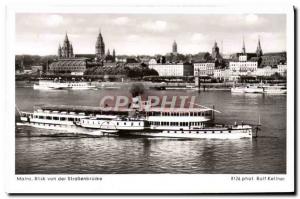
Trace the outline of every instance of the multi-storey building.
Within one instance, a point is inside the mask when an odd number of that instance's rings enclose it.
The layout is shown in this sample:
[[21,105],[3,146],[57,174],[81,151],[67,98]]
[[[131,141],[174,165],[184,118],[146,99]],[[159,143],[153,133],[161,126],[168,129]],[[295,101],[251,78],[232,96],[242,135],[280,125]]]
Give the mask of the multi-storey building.
[[76,72],[82,72],[82,73],[86,70],[88,63],[88,59],[86,58],[79,58],[73,59],[75,58],[71,58],[67,59],[61,59],[51,63],[49,66],[49,72],[54,73],[65,73],[70,74]]
[[215,67],[215,63],[213,62],[206,62],[202,63],[200,62],[198,63],[194,63],[194,76],[213,76],[214,74]]
[[266,66],[262,68],[258,68],[255,75],[258,76],[263,76],[267,77],[273,75],[277,72],[278,72],[278,68],[276,67]]
[[283,76],[286,76],[287,70],[287,65],[285,64],[279,64],[277,65],[278,71],[278,73]]
[[156,70],[158,72],[159,76],[192,76],[193,74],[193,65],[188,63],[173,63],[171,64],[149,64],[149,68],[152,69]]

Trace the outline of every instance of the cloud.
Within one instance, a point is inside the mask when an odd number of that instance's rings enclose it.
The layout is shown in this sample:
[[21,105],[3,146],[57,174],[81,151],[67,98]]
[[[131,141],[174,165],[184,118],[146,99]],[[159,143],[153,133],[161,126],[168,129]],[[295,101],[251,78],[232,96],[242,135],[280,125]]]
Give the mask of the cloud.
[[119,25],[124,25],[128,24],[130,20],[129,19],[128,17],[119,17],[114,19],[113,18],[113,23]]
[[167,26],[168,26],[166,21],[156,20],[158,21],[147,22],[143,24],[142,25],[143,28],[147,30],[149,30],[155,32],[162,32],[167,30]]
[[140,36],[134,34],[130,34],[132,35],[127,36],[127,40],[132,41],[134,41],[140,38]]
[[191,40],[197,42],[205,40],[205,36],[203,34],[199,33],[194,33],[191,38]]
[[64,20],[62,16],[58,15],[51,15],[47,17],[46,21],[47,25],[53,27],[58,26],[63,23],[63,19]]
[[257,23],[259,19],[259,17],[257,15],[253,14],[248,14],[250,15],[246,15],[245,19],[247,23],[252,24]]

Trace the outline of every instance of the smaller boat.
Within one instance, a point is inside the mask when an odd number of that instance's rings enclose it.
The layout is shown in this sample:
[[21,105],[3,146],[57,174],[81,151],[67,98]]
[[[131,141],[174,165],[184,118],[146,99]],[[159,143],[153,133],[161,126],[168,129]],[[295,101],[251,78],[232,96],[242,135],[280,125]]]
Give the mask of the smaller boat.
[[252,85],[249,85],[245,86],[235,87],[235,86],[231,88],[231,92],[234,93],[263,93],[264,91],[263,87],[262,86]]
[[264,93],[269,94],[286,94],[287,92],[287,90],[286,86],[270,85],[269,86],[265,86],[263,87],[264,91]]
[[232,93],[245,93],[245,88],[243,87],[232,87],[231,90]]
[[245,87],[245,93],[263,93],[263,87],[255,85],[249,85]]

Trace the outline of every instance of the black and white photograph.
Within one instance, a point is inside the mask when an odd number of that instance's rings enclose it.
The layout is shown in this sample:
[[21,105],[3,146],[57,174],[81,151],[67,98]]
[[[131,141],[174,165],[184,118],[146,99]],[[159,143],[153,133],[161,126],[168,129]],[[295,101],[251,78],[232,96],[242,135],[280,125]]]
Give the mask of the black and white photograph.
[[[18,183],[51,183],[50,176],[58,182],[60,178],[54,176],[65,176],[65,181],[85,183],[108,183],[109,176],[114,176],[113,181],[118,181],[118,176],[129,178],[136,175],[141,176],[140,186],[151,177],[155,178],[150,187],[145,187],[137,192],[196,193],[200,192],[271,192],[286,191],[274,188],[293,183],[293,105],[294,87],[293,42],[292,27],[293,7],[277,11],[265,12],[246,9],[235,12],[222,12],[212,8],[199,11],[177,8],[164,9],[151,13],[152,6],[140,11],[135,7],[132,11],[116,9],[109,10],[101,9],[65,10],[53,8],[47,9],[11,12],[12,47],[8,55],[14,59],[9,67],[14,69],[11,81],[14,107],[10,107],[14,112],[14,132],[10,132],[14,144],[13,165],[13,175]],[[212,186],[218,176],[226,177],[226,181],[215,184],[238,183],[242,188],[235,191],[231,188],[219,187],[203,189],[204,181],[200,180],[211,176],[215,179],[207,182]],[[170,187],[163,189],[159,183],[160,179],[177,188],[182,182],[186,188],[174,190]],[[117,188],[115,192],[136,192],[128,185],[129,189]],[[106,185],[106,189],[92,191],[110,193],[112,188]],[[260,183],[270,187],[263,190],[259,189]],[[251,189],[247,183],[258,185]],[[186,177],[193,177],[195,181],[188,181]]]

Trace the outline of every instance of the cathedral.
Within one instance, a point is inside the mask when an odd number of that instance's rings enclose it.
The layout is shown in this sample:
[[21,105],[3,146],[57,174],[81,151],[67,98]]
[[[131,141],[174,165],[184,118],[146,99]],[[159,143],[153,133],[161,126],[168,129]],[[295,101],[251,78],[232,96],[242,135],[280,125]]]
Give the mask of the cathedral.
[[69,41],[67,33],[66,32],[64,43],[63,41],[63,45],[62,48],[60,44],[59,43],[58,54],[58,58],[72,58],[74,57],[73,48],[73,47],[70,41]]

